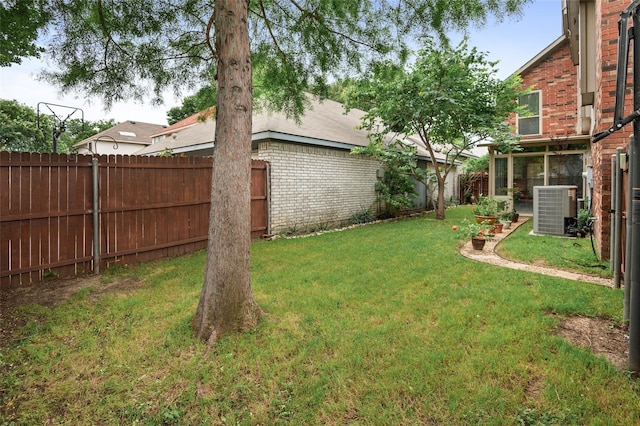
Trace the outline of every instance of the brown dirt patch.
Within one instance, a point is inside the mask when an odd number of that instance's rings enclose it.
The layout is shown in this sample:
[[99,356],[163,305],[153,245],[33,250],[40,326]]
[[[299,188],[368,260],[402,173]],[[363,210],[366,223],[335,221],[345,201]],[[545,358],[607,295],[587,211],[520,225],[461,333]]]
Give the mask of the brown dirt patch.
[[59,305],[70,298],[79,291],[90,288],[89,300],[95,300],[109,293],[125,293],[133,289],[141,287],[145,281],[127,278],[106,283],[101,281],[99,276],[90,276],[68,279],[59,279],[42,281],[36,284],[10,289],[3,289],[0,293],[0,348],[5,346],[14,340],[14,331],[27,323],[27,319],[17,311],[18,306],[33,304],[48,307]]
[[611,320],[599,318],[577,316],[575,317],[563,318],[557,331],[559,335],[569,342],[574,345],[591,349],[594,354],[603,356],[610,362],[620,370],[624,370],[628,369],[628,351],[629,347],[628,326],[623,326]]

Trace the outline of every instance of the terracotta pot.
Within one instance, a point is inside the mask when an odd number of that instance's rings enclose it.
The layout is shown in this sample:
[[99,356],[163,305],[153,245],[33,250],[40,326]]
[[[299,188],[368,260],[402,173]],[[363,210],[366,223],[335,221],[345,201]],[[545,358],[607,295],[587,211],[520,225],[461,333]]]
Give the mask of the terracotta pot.
[[496,222],[493,226],[493,232],[496,233],[502,233],[503,229],[503,224],[499,222]]
[[496,222],[497,218],[497,216],[488,216],[474,215],[475,219],[478,224],[487,223],[490,225],[492,225]]
[[472,240],[472,245],[474,250],[483,250],[486,240],[482,237],[473,237]]

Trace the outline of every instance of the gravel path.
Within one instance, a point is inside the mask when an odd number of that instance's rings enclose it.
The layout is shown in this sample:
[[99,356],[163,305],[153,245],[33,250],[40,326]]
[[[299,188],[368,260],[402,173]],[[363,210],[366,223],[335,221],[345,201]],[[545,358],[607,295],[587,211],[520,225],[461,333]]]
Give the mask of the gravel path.
[[508,268],[527,271],[557,277],[601,285],[614,288],[613,279],[600,277],[591,275],[561,270],[545,267],[515,262],[501,257],[494,251],[497,245],[512,232],[529,219],[521,216],[521,220],[502,232],[496,235],[492,241],[487,241],[483,250],[473,250],[470,240],[460,248],[460,253],[464,256],[474,260]]

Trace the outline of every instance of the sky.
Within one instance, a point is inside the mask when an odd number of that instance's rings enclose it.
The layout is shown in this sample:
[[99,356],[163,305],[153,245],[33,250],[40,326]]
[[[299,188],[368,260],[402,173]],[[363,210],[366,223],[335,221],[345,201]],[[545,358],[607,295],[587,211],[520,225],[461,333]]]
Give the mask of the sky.
[[[488,54],[489,60],[498,60],[498,78],[506,78],[543,50],[562,34],[561,0],[535,0],[525,6],[523,16],[505,18],[502,23],[492,19],[480,28],[472,27],[468,31],[469,44]],[[43,61],[36,59],[29,59],[18,65],[0,68],[0,98],[14,100],[36,109],[39,103],[47,103],[78,108],[83,111],[85,120],[95,121],[112,118],[119,122],[128,120],[158,124],[167,124],[166,111],[181,104],[181,99],[175,98],[170,94],[166,96],[164,105],[156,106],[131,102],[114,104],[110,111],[105,111],[100,99],[84,99],[71,95],[63,95],[54,87],[38,80],[36,74],[47,65]],[[53,112],[64,117],[74,110],[67,108],[52,106]],[[456,42],[461,39],[461,34],[451,34],[452,39]],[[41,104],[41,111],[50,112],[45,105]],[[76,112],[71,118],[79,118],[80,112]],[[196,92],[190,93],[184,93],[185,97]]]

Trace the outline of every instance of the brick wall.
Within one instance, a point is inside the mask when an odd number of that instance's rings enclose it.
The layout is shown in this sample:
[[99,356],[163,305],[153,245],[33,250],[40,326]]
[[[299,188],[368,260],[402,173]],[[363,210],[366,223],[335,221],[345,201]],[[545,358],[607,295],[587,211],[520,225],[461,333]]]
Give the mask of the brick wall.
[[[577,114],[578,109],[577,80],[577,70],[571,60],[568,40],[566,40],[538,64],[525,72],[521,75],[524,87],[532,87],[533,91],[540,90],[542,101],[542,135],[524,136],[521,141],[525,142],[529,139],[552,138],[560,138],[575,135],[578,123]],[[515,126],[515,116],[511,116],[510,125]]]
[[320,226],[335,226],[348,219],[356,212],[376,207],[376,194],[374,186],[377,179],[377,171],[379,167],[377,161],[358,156],[351,155],[349,151],[273,141],[266,141],[259,144],[258,159],[270,161],[271,194],[270,215],[272,233],[281,233],[293,230],[307,230]]
[[[621,11],[628,5],[629,1],[617,0],[596,0],[596,76],[595,115],[595,133],[608,129],[613,124],[615,99],[618,38],[618,23]],[[595,227],[595,234],[602,259],[608,259],[610,255],[610,216],[609,212],[611,200],[611,157],[615,152],[615,148],[626,146],[633,127],[629,125],[622,130],[613,134],[592,146],[592,160],[594,176],[593,213],[596,218]],[[627,102],[625,106],[625,115],[631,114],[632,109],[631,86],[627,85]],[[631,83],[631,70],[628,77]]]

